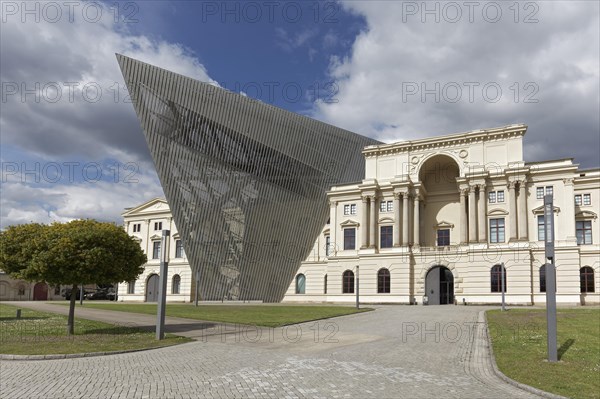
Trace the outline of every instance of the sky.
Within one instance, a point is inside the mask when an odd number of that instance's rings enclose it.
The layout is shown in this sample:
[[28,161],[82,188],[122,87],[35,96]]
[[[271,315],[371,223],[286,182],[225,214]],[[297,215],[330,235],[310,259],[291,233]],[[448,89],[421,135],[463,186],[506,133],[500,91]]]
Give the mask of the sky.
[[0,158],[2,169],[0,197],[0,229],[13,224],[92,218],[121,223],[124,209],[164,195],[114,55],[119,53],[213,84],[384,142],[391,142],[522,123],[529,126],[524,142],[525,161],[571,158],[583,169],[600,167],[600,9],[597,1],[484,2],[340,1],[109,1],[37,2],[1,1],[0,50],[1,107],[0,112]]

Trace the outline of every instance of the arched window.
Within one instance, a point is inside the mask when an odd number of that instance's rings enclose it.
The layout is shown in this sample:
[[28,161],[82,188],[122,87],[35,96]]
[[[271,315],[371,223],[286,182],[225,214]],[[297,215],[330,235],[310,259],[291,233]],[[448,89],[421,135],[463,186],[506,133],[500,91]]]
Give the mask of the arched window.
[[539,269],[539,278],[540,292],[546,292],[546,265],[542,265]]
[[327,294],[327,274],[325,274],[324,279],[324,294]]
[[305,290],[306,278],[304,274],[298,274],[296,277],[296,294],[305,294]]
[[491,268],[491,292],[502,292],[501,280],[502,278],[502,272],[504,275],[504,292],[506,292],[507,283],[506,274],[506,269],[500,265],[496,265]]
[[592,268],[588,266],[585,266],[580,269],[580,293],[591,293],[595,292],[594,279],[594,272]]
[[390,273],[388,269],[383,268],[379,270],[377,275],[378,279],[377,292],[380,293],[390,293]]
[[342,293],[354,293],[354,274],[351,270],[346,270],[343,274],[343,289]]
[[172,281],[172,288],[171,293],[174,294],[180,294],[180,286],[181,280],[180,276],[176,274],[176,275],[173,276]]

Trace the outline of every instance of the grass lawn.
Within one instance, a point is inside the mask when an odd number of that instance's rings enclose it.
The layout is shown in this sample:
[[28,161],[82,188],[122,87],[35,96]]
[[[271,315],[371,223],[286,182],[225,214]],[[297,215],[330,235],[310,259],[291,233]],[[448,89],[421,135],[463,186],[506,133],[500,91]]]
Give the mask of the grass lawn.
[[117,326],[105,323],[81,319],[75,313],[75,335],[69,337],[66,333],[67,317],[51,313],[40,312],[23,308],[21,319],[15,319],[17,307],[0,304],[0,353],[5,354],[30,355],[67,354],[90,352],[101,352],[149,348],[167,346],[192,341],[189,339],[168,334],[164,340],[156,341],[154,332],[146,332],[136,328],[124,326]]
[[[270,327],[277,327],[309,321],[345,315],[372,310],[368,308],[357,309],[353,307],[322,305],[201,305],[197,307],[191,304],[167,304],[166,311],[167,316],[219,322],[234,323]],[[91,308],[149,314],[156,314],[157,304],[103,303],[93,303],[87,302],[82,305],[86,308]]]
[[486,312],[494,351],[498,368],[507,376],[522,383],[550,392],[572,398],[600,398],[600,308],[558,309],[557,315],[559,363],[547,363],[547,354],[546,313],[545,309],[512,309],[506,312],[495,310]]

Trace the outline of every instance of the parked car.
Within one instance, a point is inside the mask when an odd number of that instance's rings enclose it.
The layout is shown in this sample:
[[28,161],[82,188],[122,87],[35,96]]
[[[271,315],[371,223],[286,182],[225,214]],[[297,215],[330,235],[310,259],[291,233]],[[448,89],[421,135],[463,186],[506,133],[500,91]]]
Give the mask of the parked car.
[[[70,300],[71,298],[71,293],[72,289],[70,288],[65,288],[61,294],[66,300]],[[81,291],[79,288],[76,293],[76,299],[79,300]],[[86,295],[91,292],[87,290],[84,290],[84,299],[86,299]]]
[[84,298],[90,300],[114,300],[116,299],[116,295],[114,291],[111,289],[106,288],[102,289],[97,289],[96,291],[87,293],[85,294]]

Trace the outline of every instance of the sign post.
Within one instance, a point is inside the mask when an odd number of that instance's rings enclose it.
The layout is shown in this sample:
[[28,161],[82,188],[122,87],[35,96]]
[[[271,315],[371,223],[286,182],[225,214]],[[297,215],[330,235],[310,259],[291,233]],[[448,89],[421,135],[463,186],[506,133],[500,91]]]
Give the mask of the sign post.
[[502,296],[501,305],[501,311],[505,311],[506,310],[505,305],[505,265],[503,261],[501,264],[501,292]]
[[158,296],[157,316],[156,335],[156,339],[160,340],[164,339],[166,303],[167,279],[169,252],[169,244],[170,230],[163,230],[162,235],[160,253],[159,291]]
[[357,264],[356,269],[356,308],[359,309],[359,267]]
[[544,195],[544,222],[545,256],[547,261],[546,266],[546,297],[547,319],[547,336],[548,358],[549,362],[558,362],[557,349],[557,326],[556,303],[556,278],[555,261],[554,238],[554,218],[553,195]]
[[196,308],[198,306],[199,296],[199,289],[200,277],[200,273],[199,269],[197,269],[195,275],[195,304]]

